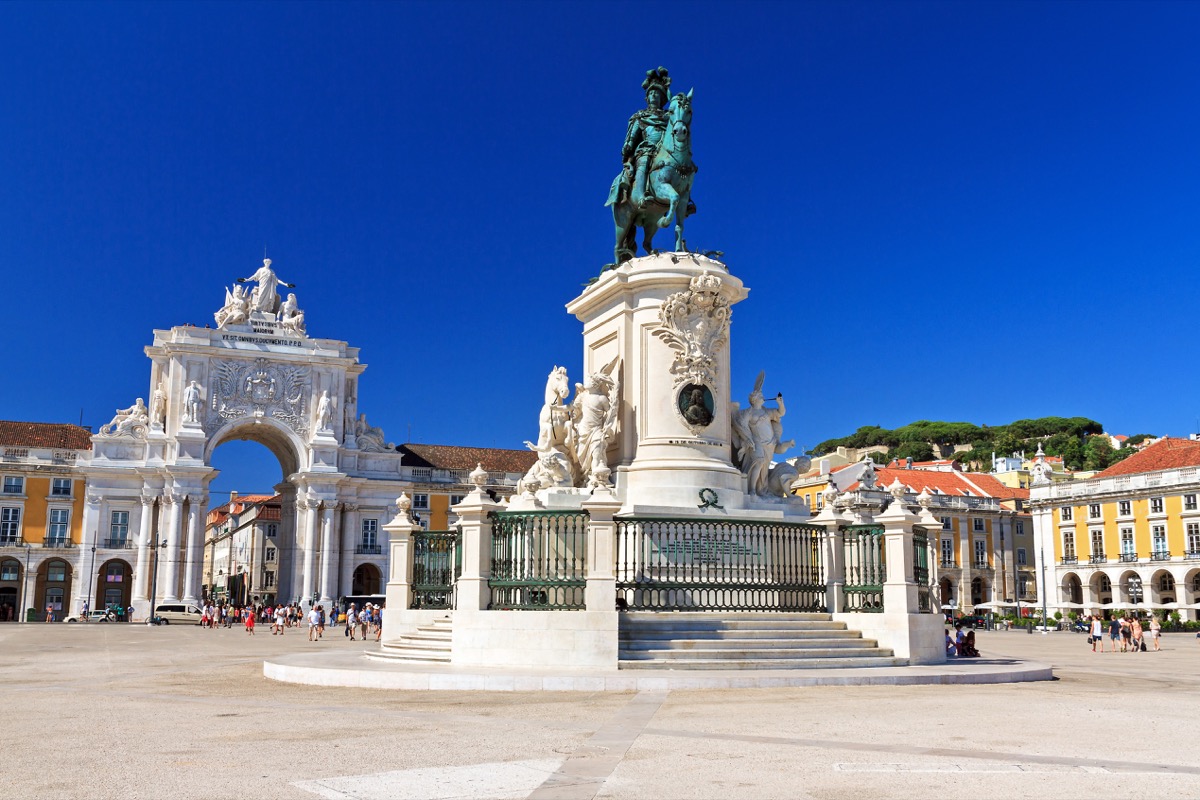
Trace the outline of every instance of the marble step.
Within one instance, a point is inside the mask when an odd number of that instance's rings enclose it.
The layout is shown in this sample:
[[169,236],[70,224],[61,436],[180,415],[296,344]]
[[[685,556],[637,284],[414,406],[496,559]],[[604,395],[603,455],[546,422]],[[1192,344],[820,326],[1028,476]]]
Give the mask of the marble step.
[[862,656],[831,658],[814,658],[783,660],[700,660],[684,663],[668,659],[653,659],[619,662],[618,668],[624,670],[630,669],[645,670],[780,670],[809,669],[830,669],[876,667],[907,666],[907,659],[888,656]]
[[706,649],[654,649],[638,650],[623,648],[619,649],[619,660],[635,661],[659,659],[666,659],[689,663],[699,660],[733,660],[738,661],[761,660],[768,661],[837,658],[853,655],[892,657],[892,651],[871,647],[858,648],[836,647],[787,648],[769,649],[732,649],[726,650]]
[[628,620],[621,618],[618,625],[621,630],[641,631],[646,630],[844,630],[848,627],[843,623],[830,620],[778,620],[774,619],[734,620],[711,619],[707,620],[683,619]]
[[874,649],[877,643],[873,640],[862,639],[857,637],[798,639],[793,638],[771,639],[700,639],[636,640],[620,641],[619,648],[623,651],[735,650],[793,650],[804,651],[814,649]]
[[776,628],[727,630],[719,629],[685,629],[675,630],[648,628],[635,630],[623,629],[618,633],[621,641],[628,640],[655,641],[683,638],[714,641],[732,639],[755,640],[787,638],[801,640],[820,638],[835,638],[858,639],[862,637],[858,631],[852,631],[845,628],[825,628],[807,629],[780,629]]

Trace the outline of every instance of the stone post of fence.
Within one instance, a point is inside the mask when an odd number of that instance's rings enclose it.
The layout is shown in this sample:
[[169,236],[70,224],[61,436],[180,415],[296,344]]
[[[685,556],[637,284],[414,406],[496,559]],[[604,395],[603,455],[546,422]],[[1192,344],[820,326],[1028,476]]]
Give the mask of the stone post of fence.
[[492,568],[491,525],[490,514],[502,507],[490,499],[484,491],[481,480],[461,503],[455,506],[461,532],[462,562],[462,571],[456,583],[455,608],[459,610],[486,610],[490,602],[490,589],[488,583]]
[[622,504],[608,487],[600,487],[595,490],[590,498],[581,505],[589,514],[587,553],[587,580],[585,592],[585,606],[588,611],[614,611],[616,604],[615,549],[616,525],[613,517]]
[[832,613],[841,612],[843,605],[843,590],[845,579],[844,550],[840,529],[841,521],[840,516],[835,509],[833,501],[839,494],[831,482],[822,494],[823,506],[820,512],[809,521],[813,524],[822,525],[826,528],[822,554],[825,566],[826,596],[827,612]]

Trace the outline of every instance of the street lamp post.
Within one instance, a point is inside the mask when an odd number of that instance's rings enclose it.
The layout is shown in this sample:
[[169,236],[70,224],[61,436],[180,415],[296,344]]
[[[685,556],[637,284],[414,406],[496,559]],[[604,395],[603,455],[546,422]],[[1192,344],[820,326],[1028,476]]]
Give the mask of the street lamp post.
[[147,625],[154,624],[155,614],[156,588],[159,557],[159,550],[166,546],[167,542],[156,537],[151,544],[151,549],[153,554],[151,572],[151,588],[150,605],[147,618]]
[[[95,573],[95,564],[96,544],[91,545],[91,564],[89,572],[89,586],[87,596],[85,599],[85,608],[92,609],[91,602],[93,593]],[[85,622],[88,621],[85,614]],[[96,536],[99,536],[97,531]],[[96,541],[94,537],[93,542]]]
[[1043,544],[1041,551],[1042,594],[1042,609],[1043,613],[1042,618],[1042,634],[1046,635],[1048,626],[1048,611],[1047,602],[1048,586],[1046,578],[1046,566],[1045,549]]
[[1135,605],[1139,603],[1142,595],[1142,582],[1140,578],[1135,575],[1129,578],[1128,585],[1131,601]]

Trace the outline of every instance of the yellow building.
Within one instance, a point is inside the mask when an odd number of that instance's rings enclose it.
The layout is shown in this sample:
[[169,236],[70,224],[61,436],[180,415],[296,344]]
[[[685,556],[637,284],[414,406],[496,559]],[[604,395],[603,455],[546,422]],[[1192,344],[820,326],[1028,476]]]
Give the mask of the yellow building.
[[0,421],[0,621],[19,618],[18,609],[34,609],[35,619],[43,619],[49,606],[56,621],[75,612],[71,599],[89,591],[84,581],[103,587],[105,581],[95,581],[95,553],[82,549],[85,492],[83,478],[74,465],[86,459],[91,447],[89,430],[74,425]]
[[428,530],[449,530],[454,520],[450,507],[461,501],[472,488],[467,475],[479,465],[490,475],[486,486],[498,492],[511,493],[517,482],[536,461],[537,455],[534,451],[407,443],[397,448],[404,456],[402,464],[408,468],[412,483],[412,511],[421,526]]
[[1196,609],[1186,609],[1200,598],[1200,442],[1167,437],[1088,479],[1056,484],[1035,483],[1031,495],[1039,559],[1045,558],[1047,579],[1053,581],[1048,596],[1062,608],[1080,610],[1125,611],[1128,606],[1179,611],[1184,618],[1195,618]]

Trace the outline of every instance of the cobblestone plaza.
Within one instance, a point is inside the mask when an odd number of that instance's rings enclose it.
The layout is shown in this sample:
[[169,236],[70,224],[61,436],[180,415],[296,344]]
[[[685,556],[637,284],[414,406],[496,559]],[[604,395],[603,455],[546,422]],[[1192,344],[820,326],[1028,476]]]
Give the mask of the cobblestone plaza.
[[1093,655],[1083,635],[985,631],[978,636],[985,659],[1021,658],[1053,664],[1058,681],[1002,685],[894,686],[619,693],[403,692],[285,685],[261,677],[263,658],[303,650],[356,648],[337,631],[315,644],[295,629],[282,638],[231,630],[108,624],[30,625],[0,626],[0,666],[8,677],[0,693],[11,733],[0,788],[8,797],[103,798],[636,798],[1091,797],[1197,796],[1200,792],[1200,748],[1192,735],[1200,642],[1191,634],[1166,634],[1162,653]]

